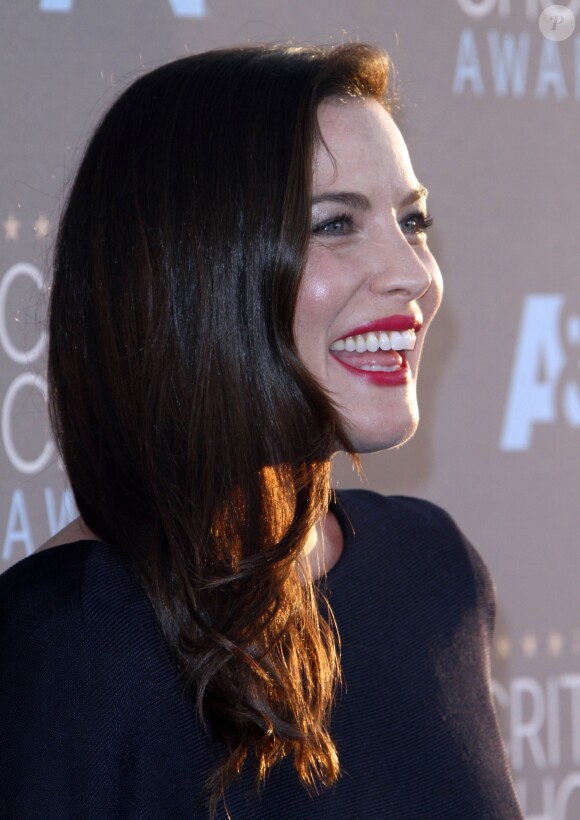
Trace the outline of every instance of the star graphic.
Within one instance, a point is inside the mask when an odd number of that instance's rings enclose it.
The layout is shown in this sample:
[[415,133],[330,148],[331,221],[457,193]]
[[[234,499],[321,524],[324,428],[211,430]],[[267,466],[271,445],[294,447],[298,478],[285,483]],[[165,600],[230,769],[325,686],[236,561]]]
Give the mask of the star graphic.
[[556,656],[560,655],[563,649],[564,645],[564,639],[561,633],[553,632],[548,635],[547,640],[547,646],[549,651],[551,655]]
[[509,637],[505,635],[499,635],[496,639],[495,644],[495,648],[498,655],[501,659],[506,659],[510,656],[512,647],[511,641]]
[[34,223],[34,229],[38,238],[45,238],[48,236],[50,228],[50,224],[48,220],[45,215],[41,213],[38,218]]
[[526,633],[522,638],[521,647],[522,645],[522,650],[525,656],[530,658],[535,656],[537,654],[538,644],[537,639],[535,635],[531,633]]
[[5,230],[5,240],[17,241],[19,238],[19,232],[21,223],[11,214],[10,214],[7,220],[3,222],[3,226]]

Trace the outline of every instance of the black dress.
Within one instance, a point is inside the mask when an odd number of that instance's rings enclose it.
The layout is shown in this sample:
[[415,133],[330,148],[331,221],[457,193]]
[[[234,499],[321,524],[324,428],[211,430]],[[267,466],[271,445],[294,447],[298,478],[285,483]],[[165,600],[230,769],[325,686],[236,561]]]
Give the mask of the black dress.
[[[334,509],[346,538],[343,554],[324,582],[341,634],[344,683],[333,714],[332,733],[337,743],[343,773],[337,786],[311,798],[301,787],[289,760],[274,769],[259,800],[254,794],[251,763],[226,796],[232,820],[371,820],[377,819],[452,820],[521,818],[497,725],[490,692],[489,645],[494,613],[494,590],[485,565],[445,512],[425,501],[358,491],[339,492]],[[163,638],[145,594],[114,548],[99,541],[84,541],[43,551],[23,560],[0,576],[0,817],[15,820],[184,820],[207,817],[202,787],[222,749],[201,730],[192,704],[183,697]]]

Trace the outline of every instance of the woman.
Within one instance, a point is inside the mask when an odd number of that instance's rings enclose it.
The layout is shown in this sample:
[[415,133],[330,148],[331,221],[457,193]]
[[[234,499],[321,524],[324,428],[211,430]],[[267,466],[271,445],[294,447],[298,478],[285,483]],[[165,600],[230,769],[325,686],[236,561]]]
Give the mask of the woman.
[[416,378],[425,332],[439,305],[442,278],[427,245],[426,191],[417,180],[387,102],[388,64],[384,54],[362,44],[332,48],[241,48],[186,57],[141,77],[113,104],[89,144],[68,199],[57,241],[51,302],[49,370],[51,419],[82,518],[40,552],[5,573],[0,588],[3,711],[0,810],[15,818],[186,818],[212,815],[239,818],[520,818],[489,694],[488,648],[493,612],[493,588],[480,559],[444,513],[426,502],[353,491],[330,496],[330,458],[339,448],[355,454],[400,445],[417,425]]

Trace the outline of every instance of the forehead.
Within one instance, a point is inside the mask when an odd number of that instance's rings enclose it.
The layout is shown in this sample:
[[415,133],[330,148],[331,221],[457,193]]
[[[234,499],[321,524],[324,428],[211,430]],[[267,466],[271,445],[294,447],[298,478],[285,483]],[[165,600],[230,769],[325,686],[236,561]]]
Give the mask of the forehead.
[[382,185],[388,184],[398,189],[413,186],[417,184],[406,145],[399,129],[391,116],[378,101],[371,99],[331,99],[322,103],[318,110],[318,120],[321,137],[316,148],[313,173],[315,191],[321,188],[341,186],[346,182],[368,184],[374,179]]

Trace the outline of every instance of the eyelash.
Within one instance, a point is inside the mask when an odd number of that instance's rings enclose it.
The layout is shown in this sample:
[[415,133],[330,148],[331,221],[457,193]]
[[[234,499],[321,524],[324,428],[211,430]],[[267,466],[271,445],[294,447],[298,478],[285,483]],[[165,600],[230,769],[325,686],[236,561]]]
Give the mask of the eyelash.
[[313,226],[312,231],[313,234],[319,234],[324,233],[326,228],[341,222],[349,230],[354,227],[354,221],[353,216],[347,213],[342,214],[338,214]]
[[434,221],[430,213],[421,211],[417,211],[407,216],[401,221],[401,225],[413,220],[418,223],[416,228],[412,229],[412,233],[418,234],[421,233],[426,233],[429,228],[433,225]]
[[[343,227],[343,231],[329,232],[338,235],[344,235],[344,228],[351,230],[354,228],[354,220],[351,214],[345,213],[336,215],[313,226],[312,231],[314,235],[325,233],[327,228],[342,222]],[[412,234],[424,234],[433,225],[434,221],[430,213],[420,211],[416,211],[403,218],[400,223],[402,227],[408,222],[415,221],[417,224],[415,228],[409,229]]]

